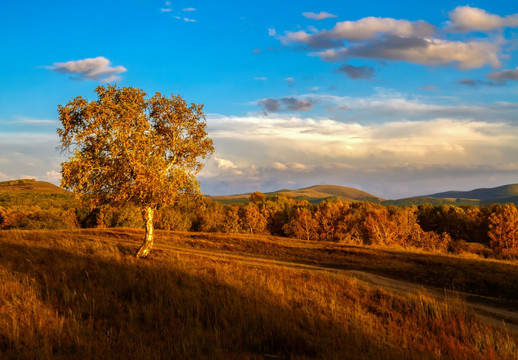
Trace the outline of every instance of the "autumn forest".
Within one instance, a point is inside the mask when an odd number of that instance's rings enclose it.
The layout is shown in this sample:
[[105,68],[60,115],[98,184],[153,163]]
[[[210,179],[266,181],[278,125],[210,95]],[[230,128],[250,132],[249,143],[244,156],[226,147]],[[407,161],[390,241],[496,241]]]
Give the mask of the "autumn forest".
[[[390,205],[386,206],[369,202],[357,202],[325,201],[315,204],[281,195],[266,197],[263,193],[255,192],[249,196],[249,202],[245,204],[226,204],[206,198],[185,199],[173,205],[158,209],[154,225],[158,229],[184,231],[273,235],[308,240],[324,240],[343,244],[362,245],[382,245],[413,248],[448,253],[474,253],[485,257],[514,258],[518,255],[518,209],[513,203],[478,206],[433,205],[429,204],[404,207]],[[143,217],[139,208],[130,206],[119,208],[108,206],[95,207],[81,206],[69,193],[30,193],[4,192],[0,195],[0,229],[59,229],[124,227],[143,228]]]

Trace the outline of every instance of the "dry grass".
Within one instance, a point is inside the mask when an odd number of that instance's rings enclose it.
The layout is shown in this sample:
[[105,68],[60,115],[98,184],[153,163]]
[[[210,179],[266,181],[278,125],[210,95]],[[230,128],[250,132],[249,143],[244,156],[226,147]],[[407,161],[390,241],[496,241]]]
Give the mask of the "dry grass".
[[[270,356],[295,359],[317,358],[332,359],[513,359],[518,357],[517,339],[514,334],[485,325],[457,297],[442,303],[425,294],[403,296],[377,289],[340,273],[324,273],[273,265],[243,264],[219,258],[199,257],[177,252],[172,247],[201,248],[238,253],[257,253],[265,259],[295,258],[298,249],[300,262],[321,262],[344,266],[347,259],[360,264],[361,250],[335,253],[334,245],[288,241],[279,244],[275,238],[158,232],[160,245],[148,260],[137,260],[131,256],[141,239],[142,232],[128,229],[51,231],[0,231],[0,358],[124,358],[157,359],[163,358],[260,359]],[[378,266],[396,256],[392,252],[376,249],[363,249],[369,254],[379,254]],[[320,260],[308,257],[314,252]],[[492,262],[500,267],[505,263]]]

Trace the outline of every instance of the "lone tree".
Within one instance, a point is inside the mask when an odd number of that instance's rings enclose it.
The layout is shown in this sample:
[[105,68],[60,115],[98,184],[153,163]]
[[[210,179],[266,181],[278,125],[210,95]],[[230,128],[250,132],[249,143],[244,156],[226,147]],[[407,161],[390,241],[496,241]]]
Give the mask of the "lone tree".
[[84,202],[89,202],[92,206],[107,204],[116,206],[135,205],[142,210],[146,229],[144,242],[136,253],[136,257],[147,257],[153,245],[153,216],[159,206],[173,204],[180,196],[199,194],[199,184],[195,177],[203,165],[199,160],[213,152],[213,143],[207,135],[203,105],[195,104],[188,105],[179,95],[167,98],[158,92],[148,100],[141,89],[108,85],[96,87],[97,100],[90,102],[81,97],[77,97],[64,106],[59,105],[58,110],[63,128],[57,130],[61,143],[61,149],[70,155],[68,160],[62,163],[62,187],[72,190]]

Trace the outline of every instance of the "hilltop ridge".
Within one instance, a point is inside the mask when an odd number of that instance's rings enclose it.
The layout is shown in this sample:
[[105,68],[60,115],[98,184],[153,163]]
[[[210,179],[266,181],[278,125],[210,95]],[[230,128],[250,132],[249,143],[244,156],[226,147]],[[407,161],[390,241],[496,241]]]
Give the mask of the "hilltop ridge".
[[[283,189],[276,191],[263,193],[268,197],[271,197],[282,194],[293,198],[297,200],[306,200],[311,203],[318,203],[325,200],[339,200],[344,202],[369,201],[378,203],[384,200],[381,198],[361,190],[353,188],[336,185],[316,185],[299,189]],[[226,203],[241,203],[248,202],[248,199],[251,193],[244,193],[246,194],[241,194],[221,196],[206,196],[215,201]]]
[[38,181],[34,179],[20,179],[14,180],[4,181],[0,182],[0,192],[20,192],[53,193],[67,193],[69,192],[55,185],[48,182],[42,181]]

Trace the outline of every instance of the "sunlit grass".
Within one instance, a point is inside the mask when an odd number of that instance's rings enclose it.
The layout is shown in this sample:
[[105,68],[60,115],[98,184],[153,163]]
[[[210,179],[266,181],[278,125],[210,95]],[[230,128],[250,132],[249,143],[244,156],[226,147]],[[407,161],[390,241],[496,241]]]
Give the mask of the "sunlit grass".
[[198,256],[179,252],[173,248],[196,248],[246,254],[256,253],[264,259],[297,259],[304,262],[341,264],[349,257],[361,266],[360,254],[380,263],[399,262],[393,253],[373,249],[344,253],[332,248],[304,242],[245,236],[227,236],[162,232],[158,234],[158,247],[149,260],[136,260],[132,255],[143,235],[141,231],[126,229],[92,230],[66,231],[0,231],[0,358],[206,358],[263,359],[265,355],[297,359],[313,358],[332,359],[358,358],[385,359],[513,359],[518,357],[516,335],[501,328],[494,328],[481,321],[461,299],[452,296],[444,303],[425,293],[402,295],[375,288],[345,274],[292,268],[278,264],[237,262],[223,257]]

